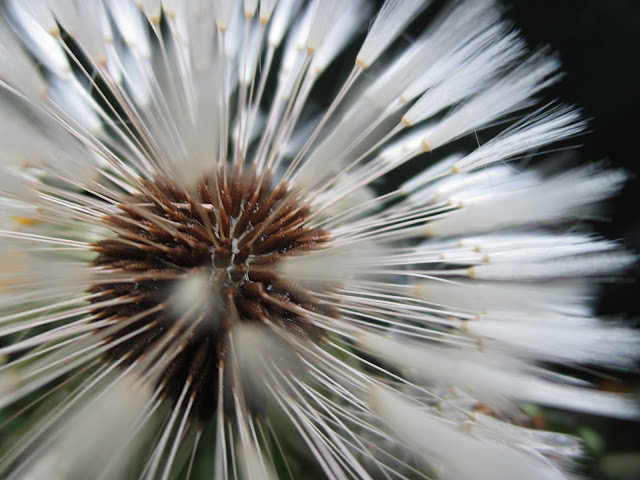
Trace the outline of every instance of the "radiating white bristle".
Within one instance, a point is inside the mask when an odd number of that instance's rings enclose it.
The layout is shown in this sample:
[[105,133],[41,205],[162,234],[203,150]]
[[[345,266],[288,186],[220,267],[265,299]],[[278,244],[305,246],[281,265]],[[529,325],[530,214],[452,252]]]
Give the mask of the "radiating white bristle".
[[[243,44],[244,32],[244,25],[246,21],[242,13],[241,2],[228,2],[236,5],[231,12],[232,14],[227,26],[222,29],[220,25],[218,25],[218,29],[222,32],[224,30],[224,53],[228,62],[232,64],[233,62],[237,61],[236,56]],[[214,15],[217,15],[217,11],[214,8]],[[232,83],[236,80],[232,78]]]
[[314,52],[322,46],[326,37],[330,32],[339,14],[344,14],[338,7],[340,0],[325,0],[321,1],[317,0],[314,3],[314,12],[313,19],[311,23],[305,47],[308,52]]
[[[20,373],[16,371],[9,371],[0,375],[0,398],[11,393],[20,387],[21,383]],[[0,363],[4,363],[5,359],[4,357]]]
[[327,27],[328,33],[323,41],[321,48],[318,49],[313,58],[310,67],[310,71],[315,75],[321,74],[334,59],[337,54],[344,48],[357,32],[361,26],[370,15],[371,11],[369,4],[363,1],[357,0],[351,3],[346,10],[341,12],[338,18]]
[[619,247],[616,242],[600,240],[592,235],[576,234],[552,234],[545,232],[521,233],[523,234],[506,233],[502,235],[488,235],[462,238],[457,241],[461,248],[470,248],[484,255],[486,262],[513,262],[542,260],[590,253],[610,251]]
[[404,182],[400,187],[401,191],[406,194],[419,189],[424,189],[426,185],[442,174],[448,171],[451,167],[454,164],[464,156],[460,153],[455,153],[442,159],[424,170],[410,179]]
[[[469,174],[464,176],[451,176],[444,178],[439,181],[415,190],[417,190],[409,196],[409,201],[416,204],[433,203],[442,201],[451,203],[458,202],[461,195],[468,195],[472,192],[479,194],[483,192],[491,192],[509,185],[508,180],[513,180],[518,172],[512,168],[506,165],[504,166],[498,166]],[[520,180],[525,179],[525,175],[533,177],[534,173],[528,172],[519,176]],[[429,180],[428,171],[423,178]],[[416,182],[420,182],[420,178],[416,178]]]
[[260,0],[260,6],[259,13],[260,23],[265,24],[269,21],[277,3],[278,3],[278,0]]
[[[85,184],[100,175],[95,166],[96,155],[84,147],[82,143],[70,135],[50,118],[40,112],[25,105],[19,103],[5,106],[0,113],[0,138],[3,143],[3,163],[0,167],[0,171],[6,170],[14,174],[27,173],[29,168],[36,168],[56,174],[79,184]],[[86,122],[88,127],[92,125],[97,128],[100,124],[95,122],[95,114],[80,98],[78,104],[68,96],[70,110],[70,114]],[[50,84],[53,92],[57,80],[53,80]],[[29,194],[31,189],[23,189],[22,195]],[[33,131],[39,132],[34,138]]]
[[426,8],[431,0],[386,0],[373,23],[365,40],[356,58],[356,64],[364,68],[368,68],[389,45],[396,37],[403,28],[419,14],[422,9]]
[[149,19],[151,21],[154,23],[159,23],[161,14],[162,0],[136,0],[136,1],[141,9]]
[[240,2],[225,0],[213,0],[213,3],[215,15],[215,21],[218,29],[224,32],[228,29],[231,23],[231,19],[235,8]]
[[358,251],[350,250],[337,250],[325,253],[321,252],[308,255],[286,257],[278,268],[285,278],[311,286],[315,283],[331,283],[340,282],[358,275],[359,267],[369,258],[375,258],[375,250],[372,246],[362,245]]
[[60,77],[66,79],[70,79],[71,69],[63,50],[55,38],[50,35],[59,33],[54,21],[50,11],[44,6],[36,6],[34,1],[20,4],[17,0],[12,0],[7,3],[7,7],[18,23],[14,24],[17,29],[18,35],[25,45],[41,64]]
[[278,478],[271,468],[265,463],[263,455],[251,443],[238,447],[240,458],[241,456],[241,469],[245,477],[243,478],[261,480],[275,480]]
[[[215,25],[210,22],[210,17],[212,14],[212,6],[208,3],[203,3],[197,11],[191,13],[190,22],[184,27],[187,29],[186,36],[200,41],[189,41],[188,44],[191,60],[196,72],[202,72],[203,74],[209,70],[215,59],[215,49],[217,46]],[[200,85],[197,76],[193,79],[196,83],[195,88],[201,91],[203,95],[207,95],[208,90],[205,88],[215,88],[215,84],[210,86]],[[185,18],[181,16],[177,18]]]
[[70,116],[91,133],[97,135],[101,133],[103,124],[93,107],[90,99],[80,93],[82,87],[78,85],[76,81],[67,81],[52,79],[49,83],[49,90],[50,98],[69,114]]
[[[280,44],[288,26],[292,16],[300,8],[301,0],[279,0],[271,21],[269,25],[268,44],[273,48],[277,48]],[[265,3],[262,1],[261,5]]]
[[44,0],[23,0],[19,2],[19,7],[17,0],[11,0],[6,4],[11,8],[18,7],[30,15],[46,32],[52,35],[59,35],[60,33],[52,11],[49,5],[48,6]]
[[[3,275],[11,275],[14,287],[28,290],[30,285],[41,287],[47,287],[64,286],[68,291],[75,289],[80,291],[87,288],[95,277],[93,273],[82,263],[70,259],[58,258],[52,254],[44,255],[37,252],[23,252],[24,246],[16,245],[14,250],[10,249],[2,255],[6,255],[3,267],[0,271]],[[0,317],[0,323],[2,323],[2,317]]]
[[460,478],[465,479],[486,478],[510,480],[516,478],[536,480],[540,479],[563,480],[567,477],[551,464],[542,461],[528,455],[523,451],[501,443],[484,442],[465,432],[457,426],[437,417],[435,413],[422,410],[415,404],[386,389],[377,386],[371,391],[374,408],[380,416],[402,439],[415,452],[423,456],[426,461],[441,466],[440,476],[446,478]]
[[126,43],[142,59],[149,59],[151,51],[149,33],[146,24],[146,20],[141,12],[133,2],[126,0],[114,0],[106,5],[109,7],[109,12],[118,28]]
[[292,345],[288,344],[285,337],[277,335],[265,326],[255,325],[237,324],[234,329],[232,337],[233,347],[235,351],[233,368],[236,369],[236,377],[242,386],[245,401],[257,399],[266,402],[269,395],[269,380],[278,371],[284,371],[297,378],[304,378],[305,374],[297,360],[296,351]]
[[[126,471],[126,465],[134,459],[135,444],[127,445],[127,448],[121,448],[129,439],[137,422],[141,420],[145,409],[152,398],[152,392],[149,386],[138,381],[131,374],[118,380],[115,384],[107,386],[105,390],[99,393],[82,408],[75,413],[55,434],[49,445],[29,462],[20,478],[33,480],[77,478],[95,478],[107,472],[107,478],[120,478],[121,473]],[[112,456],[114,451],[120,452],[117,457]],[[111,468],[109,472],[103,471],[107,467]]]
[[547,56],[544,51],[534,54],[506,76],[493,84],[487,89],[463,104],[448,115],[430,132],[422,139],[426,149],[435,149],[506,114],[524,107],[531,103],[532,97],[539,91],[557,81],[558,77],[556,73],[560,66],[556,58]]
[[487,166],[533,150],[542,146],[571,137],[580,133],[586,128],[586,122],[582,121],[579,112],[569,107],[561,107],[550,111],[539,113],[528,118],[520,126],[506,131],[483,145],[453,165],[452,170],[456,173],[461,173]]
[[[405,51],[373,77],[361,96],[355,99],[347,112],[343,115],[324,140],[311,152],[302,172],[305,178],[311,177],[315,181],[303,180],[304,185],[314,185],[322,182],[323,178],[329,177],[341,170],[346,159],[351,157],[356,151],[365,151],[374,144],[379,137],[372,135],[361,137],[372,125],[378,125],[401,106],[399,100],[409,88],[414,89],[416,97],[443,78],[430,75],[432,63],[439,64],[440,59],[446,66],[453,62],[448,61],[451,51],[462,47],[477,35],[481,35],[495,23],[498,17],[492,9],[495,6],[491,0],[475,1],[468,0],[459,4],[454,9],[445,9],[435,22],[435,26],[427,31],[407,47]],[[425,82],[425,77],[431,78]],[[325,172],[318,174],[318,170]]]
[[[428,71],[434,78],[425,84],[431,83],[435,85],[424,93],[402,117],[402,123],[408,126],[418,123],[434,115],[448,106],[455,105],[462,100],[484,90],[496,73],[512,62],[523,53],[523,46],[515,34],[504,36],[504,26],[499,25],[490,29],[486,33],[475,38],[455,55],[452,56]],[[406,102],[409,97],[409,93],[404,93],[402,97]]]
[[467,310],[477,313],[484,313],[501,310],[522,312],[535,311],[553,311],[561,313],[588,314],[589,310],[585,304],[592,292],[592,288],[579,282],[553,285],[549,284],[521,285],[516,283],[462,282],[453,283],[433,281],[422,281],[415,284],[413,288],[414,295],[426,301],[445,306],[453,310]]
[[52,10],[57,22],[82,45],[83,50],[86,55],[98,65],[105,65],[107,58],[105,43],[106,32],[104,31],[105,23],[101,21],[105,14],[103,5],[99,2],[79,2],[75,3],[67,0],[55,2],[52,6]]
[[426,62],[426,68],[422,68],[401,93],[398,99],[400,103],[405,104],[417,98],[427,90],[443,80],[447,74],[454,73],[456,68],[464,66],[464,59],[478,53],[482,45],[488,45],[499,38],[500,32],[504,35],[506,26],[500,19],[497,6],[492,0],[480,0],[472,1],[468,0],[454,4],[451,8],[445,10],[435,22],[432,28],[426,32],[427,41],[429,48],[422,49],[413,60],[419,63]]
[[207,318],[202,323],[209,329],[215,331],[219,326],[220,319],[217,315],[218,309],[217,286],[210,284],[211,280],[206,272],[197,272],[176,281],[171,295],[169,301],[169,308],[175,317],[179,319],[184,317],[188,317],[194,320],[198,318],[201,314],[206,314]]
[[581,214],[584,207],[607,198],[615,194],[626,179],[626,174],[622,171],[610,171],[597,174],[589,169],[581,169],[531,187],[504,193],[498,192],[487,195],[461,195],[462,208],[448,215],[429,223],[426,228],[426,233],[431,236],[449,236],[469,233],[493,231],[525,224],[543,224],[571,219],[573,215]]
[[20,46],[4,20],[0,18],[0,80],[4,81],[29,97],[36,99],[46,97],[48,90],[46,83],[37,69],[36,66]]
[[368,352],[403,369],[412,376],[438,385],[462,388],[489,405],[499,406],[502,397],[523,401],[528,401],[561,408],[569,408],[595,414],[617,416],[623,418],[637,418],[640,414],[640,408],[632,399],[608,393],[556,382],[542,378],[537,371],[529,372],[526,365],[509,356],[510,360],[494,352],[465,351],[432,346],[426,347],[368,333],[360,335],[359,342]]
[[483,318],[466,322],[465,331],[480,338],[497,340],[510,346],[516,354],[520,355],[553,359],[561,359],[565,361],[607,365],[622,368],[632,368],[640,355],[640,336],[629,330],[606,322],[592,320],[590,325],[575,325],[566,318],[558,318],[554,321],[538,321],[534,318],[522,322],[516,314],[512,314],[512,321],[506,318]]
[[470,267],[469,274],[472,278],[484,280],[503,280],[526,281],[559,278],[580,278],[588,276],[598,276],[618,274],[633,265],[637,260],[637,256],[624,252],[609,252],[611,253],[590,254],[536,262],[524,259],[517,263],[494,263]]

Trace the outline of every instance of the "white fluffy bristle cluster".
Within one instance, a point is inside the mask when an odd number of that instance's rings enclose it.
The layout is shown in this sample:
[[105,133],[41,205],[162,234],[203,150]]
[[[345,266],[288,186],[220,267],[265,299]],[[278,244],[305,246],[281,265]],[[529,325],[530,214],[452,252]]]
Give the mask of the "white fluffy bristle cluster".
[[[13,479],[82,478],[348,478],[568,479],[582,451],[577,438],[534,428],[521,406],[526,403],[628,419],[640,417],[638,402],[628,396],[601,391],[578,374],[584,366],[623,370],[635,367],[640,356],[639,331],[593,313],[599,283],[619,277],[637,256],[591,231],[585,221],[626,182],[626,173],[596,165],[567,169],[560,156],[536,163],[533,154],[584,132],[586,124],[574,107],[552,103],[536,107],[544,89],[561,78],[560,62],[548,49],[530,50],[493,0],[454,0],[438,10],[427,0],[386,0],[377,13],[368,0],[5,0],[0,6],[0,404],[0,477]],[[476,148],[442,156],[439,149],[488,127],[499,133]],[[401,34],[425,14],[434,21],[412,42]],[[399,183],[391,176],[413,168]]]

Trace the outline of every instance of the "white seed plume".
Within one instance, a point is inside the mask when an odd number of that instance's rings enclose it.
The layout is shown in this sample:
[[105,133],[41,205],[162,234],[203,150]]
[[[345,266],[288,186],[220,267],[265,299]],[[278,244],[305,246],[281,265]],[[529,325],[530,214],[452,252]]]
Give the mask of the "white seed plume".
[[356,59],[356,64],[362,68],[368,68],[395,38],[405,26],[419,14],[420,10],[424,9],[431,2],[428,0],[411,0],[407,1],[393,0],[386,0],[372,25],[368,35],[364,42]]
[[380,356],[407,370],[409,374],[427,378],[435,383],[445,385],[452,383],[468,390],[480,400],[493,404],[499,404],[499,397],[513,398],[553,406],[566,405],[581,411],[634,418],[640,413],[639,407],[631,401],[606,392],[592,391],[574,386],[560,384],[535,376],[535,369],[529,372],[526,365],[512,358],[508,360],[498,353],[485,350],[481,352],[460,350],[450,351],[444,348],[423,349],[416,346],[378,335],[365,334],[361,337],[360,344],[370,352]]
[[[142,417],[152,398],[152,391],[131,376],[125,376],[106,388],[104,392],[91,399],[72,416],[50,439],[46,440],[43,449],[31,458],[26,470],[22,472],[20,478],[32,480],[79,478],[85,476],[95,478],[109,469],[108,478],[119,478],[128,463],[132,461],[136,448],[132,444],[125,449],[118,448],[127,441],[135,425]],[[113,453],[121,449],[116,458]]]
[[429,462],[441,462],[434,465],[440,476],[446,478],[483,478],[510,479],[515,477],[526,479],[561,479],[565,476],[556,469],[513,447],[503,444],[482,441],[435,416],[425,414],[415,405],[395,394],[377,387],[372,393],[374,407],[384,421],[388,423],[411,448],[422,454],[429,452],[433,457],[424,455]]

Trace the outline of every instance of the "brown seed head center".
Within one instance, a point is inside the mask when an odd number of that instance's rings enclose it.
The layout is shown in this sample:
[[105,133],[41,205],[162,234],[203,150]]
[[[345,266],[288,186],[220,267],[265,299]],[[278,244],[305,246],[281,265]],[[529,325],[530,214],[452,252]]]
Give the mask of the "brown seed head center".
[[[218,386],[217,373],[227,354],[230,333],[237,322],[263,324],[317,342],[323,335],[323,331],[311,322],[305,312],[335,316],[335,312],[307,291],[288,282],[275,268],[283,258],[323,248],[328,240],[327,232],[307,226],[311,209],[300,202],[299,195],[284,183],[272,187],[271,179],[261,176],[220,171],[214,175],[203,177],[196,193],[189,193],[166,179],[143,183],[144,192],[119,205],[120,213],[104,218],[107,226],[115,233],[114,237],[96,243],[93,248],[99,253],[93,264],[113,273],[113,280],[92,285],[90,292],[95,293],[93,314],[98,319],[112,319],[125,326],[109,337],[116,345],[105,355],[111,362],[126,358],[128,362],[155,355],[164,364],[161,384],[167,396],[177,398],[187,382],[191,385],[198,417],[207,418],[213,410]],[[171,308],[173,303],[179,302],[177,285],[194,274],[206,279],[207,289],[196,300],[192,309],[188,304],[181,313]],[[180,340],[180,345],[166,341],[167,335]],[[127,334],[132,334],[131,339],[122,340]]]

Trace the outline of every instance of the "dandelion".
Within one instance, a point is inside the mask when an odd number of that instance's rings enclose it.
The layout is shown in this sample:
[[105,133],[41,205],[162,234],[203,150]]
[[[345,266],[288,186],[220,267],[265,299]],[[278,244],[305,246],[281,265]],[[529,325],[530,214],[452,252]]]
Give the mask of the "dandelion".
[[[621,418],[636,418],[640,412],[633,398],[601,391],[576,376],[583,365],[628,370],[638,359],[640,335],[617,322],[594,317],[592,305],[599,281],[619,274],[636,259],[615,242],[601,238],[582,223],[622,186],[626,173],[594,165],[569,170],[560,159],[532,162],[531,153],[582,133],[586,125],[575,108],[557,103],[537,105],[540,92],[560,78],[559,61],[547,49],[529,50],[492,0],[460,0],[434,11],[434,21],[411,43],[399,37],[430,3],[426,0],[387,0],[376,14],[368,1],[89,0],[5,0],[0,21],[1,254],[0,281],[0,470],[5,478],[381,478],[569,479],[582,450],[574,437],[536,429],[520,406],[528,403]],[[459,153],[440,155],[441,147],[489,127],[501,133]],[[388,179],[401,168],[415,173],[397,186]],[[344,76],[335,67],[353,62]]]

